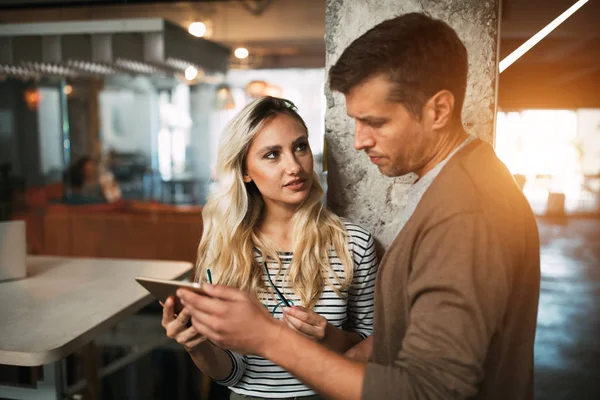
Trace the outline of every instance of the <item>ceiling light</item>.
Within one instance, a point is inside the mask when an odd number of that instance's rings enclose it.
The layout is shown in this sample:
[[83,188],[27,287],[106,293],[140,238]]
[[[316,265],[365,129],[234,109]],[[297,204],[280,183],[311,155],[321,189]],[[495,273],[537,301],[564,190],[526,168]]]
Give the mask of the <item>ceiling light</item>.
[[188,30],[191,35],[198,37],[202,37],[206,34],[207,30],[207,29],[206,25],[202,22],[194,22],[189,25]]
[[246,48],[242,47],[238,47],[234,52],[235,57],[236,57],[239,59],[244,59],[248,57],[249,53],[249,52]]
[[579,0],[573,5],[541,30],[506,57],[499,63],[499,72],[501,73],[511,65],[557,27],[590,0]]
[[185,70],[184,74],[186,79],[189,80],[193,80],[197,77],[198,73],[198,69],[193,66],[188,66]]
[[264,92],[268,86],[267,82],[259,80],[256,80],[249,82],[246,86],[245,90],[247,95],[253,98],[256,98],[264,96]]
[[264,93],[265,96],[279,97],[280,99],[282,96],[282,90],[279,86],[273,85],[268,85],[265,90]]
[[39,107],[42,97],[41,93],[40,92],[37,88],[28,88],[28,89],[24,91],[24,99],[30,111],[36,111]]
[[63,91],[65,95],[69,95],[71,94],[73,90],[72,86],[67,84],[67,85],[64,86]]

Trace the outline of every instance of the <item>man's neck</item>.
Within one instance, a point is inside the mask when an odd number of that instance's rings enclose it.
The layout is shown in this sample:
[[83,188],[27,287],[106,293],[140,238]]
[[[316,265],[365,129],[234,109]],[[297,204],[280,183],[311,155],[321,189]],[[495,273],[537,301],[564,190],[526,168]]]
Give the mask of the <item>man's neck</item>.
[[458,128],[454,128],[446,134],[442,134],[441,138],[436,147],[437,147],[433,157],[419,170],[414,172],[418,175],[419,180],[421,178],[443,161],[457,148],[467,139],[468,133],[460,125]]

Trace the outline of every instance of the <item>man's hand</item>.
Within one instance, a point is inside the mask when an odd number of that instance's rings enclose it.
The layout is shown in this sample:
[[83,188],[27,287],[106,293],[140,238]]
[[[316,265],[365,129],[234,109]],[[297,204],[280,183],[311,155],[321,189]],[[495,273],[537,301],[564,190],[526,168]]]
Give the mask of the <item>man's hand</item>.
[[203,284],[204,295],[184,289],[178,289],[177,295],[191,316],[193,326],[198,333],[207,336],[211,342],[220,347],[229,349],[244,354],[253,354],[271,360],[321,393],[327,398],[349,400],[360,399],[365,368],[363,364],[352,361],[301,335],[286,326],[284,322],[274,319],[262,304],[251,294],[224,286]]
[[244,354],[252,354],[263,356],[266,345],[276,339],[284,325],[274,319],[252,294],[221,285],[203,284],[203,290],[206,295],[199,294],[185,289],[178,289],[177,295],[191,316],[193,326],[197,332],[208,337],[211,342],[220,347],[229,349]]
[[362,362],[367,363],[371,359],[373,346],[373,337],[369,335],[369,337],[353,347],[348,350],[344,355],[349,358],[353,360]]
[[287,307],[283,308],[283,319],[289,327],[299,332],[304,334],[310,338],[319,342],[323,341],[325,338],[328,325],[328,322],[326,318],[304,307],[298,306],[291,307]]

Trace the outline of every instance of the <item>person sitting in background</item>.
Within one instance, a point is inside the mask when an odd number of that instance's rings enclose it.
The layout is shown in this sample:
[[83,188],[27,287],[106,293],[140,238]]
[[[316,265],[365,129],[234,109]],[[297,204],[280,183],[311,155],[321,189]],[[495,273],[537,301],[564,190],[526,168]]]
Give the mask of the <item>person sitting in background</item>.
[[[265,315],[340,354],[370,335],[372,330],[374,284],[378,265],[373,236],[361,227],[341,219],[324,207],[322,189],[313,167],[313,156],[309,145],[307,127],[290,101],[266,96],[252,102],[233,119],[226,128],[220,142],[217,164],[219,186],[209,199],[203,210],[205,229],[199,246],[195,280],[225,284],[248,292],[262,301]],[[164,305],[162,323],[167,335],[184,346],[199,369],[233,391],[231,399],[293,398],[300,399],[317,399],[315,392],[280,367],[266,359],[252,355],[243,355],[219,348],[188,326],[190,315],[184,308],[176,317],[173,298],[169,298]]]
[[120,190],[116,182],[103,174],[99,174],[96,163],[88,156],[83,156],[71,164],[63,176],[63,180],[67,189],[67,193],[63,201],[69,204],[91,204],[113,202],[121,198]]

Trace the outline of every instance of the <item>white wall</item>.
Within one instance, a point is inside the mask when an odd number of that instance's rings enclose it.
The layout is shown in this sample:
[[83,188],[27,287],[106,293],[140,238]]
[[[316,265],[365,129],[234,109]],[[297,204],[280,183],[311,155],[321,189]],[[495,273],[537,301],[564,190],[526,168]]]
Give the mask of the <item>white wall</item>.
[[40,87],[41,99],[38,111],[38,127],[40,138],[40,163],[42,174],[46,176],[53,173],[55,174],[60,172],[64,169],[63,154],[63,135],[61,127],[61,109],[59,92],[59,88],[54,88]]
[[[277,70],[230,70],[227,75],[227,81],[232,87],[243,88],[250,82],[254,80],[263,80],[269,84],[279,86],[282,90],[282,97],[292,101],[297,106],[299,115],[304,119],[309,131],[309,139],[313,154],[318,156],[323,153],[324,137],[324,120],[326,104],[324,93],[325,73],[323,69],[281,69]],[[246,104],[236,104],[236,110],[240,109]]]
[[582,164],[581,166],[583,174],[600,174],[600,109],[581,109],[577,111],[578,117],[578,126],[577,133],[582,151]]
[[120,152],[137,152],[147,156],[150,161],[159,123],[159,116],[157,112],[158,96],[155,90],[149,82],[145,82],[143,77],[135,78],[136,87],[128,87],[118,88],[111,86],[100,92],[99,97],[100,128],[103,150],[114,148]]

